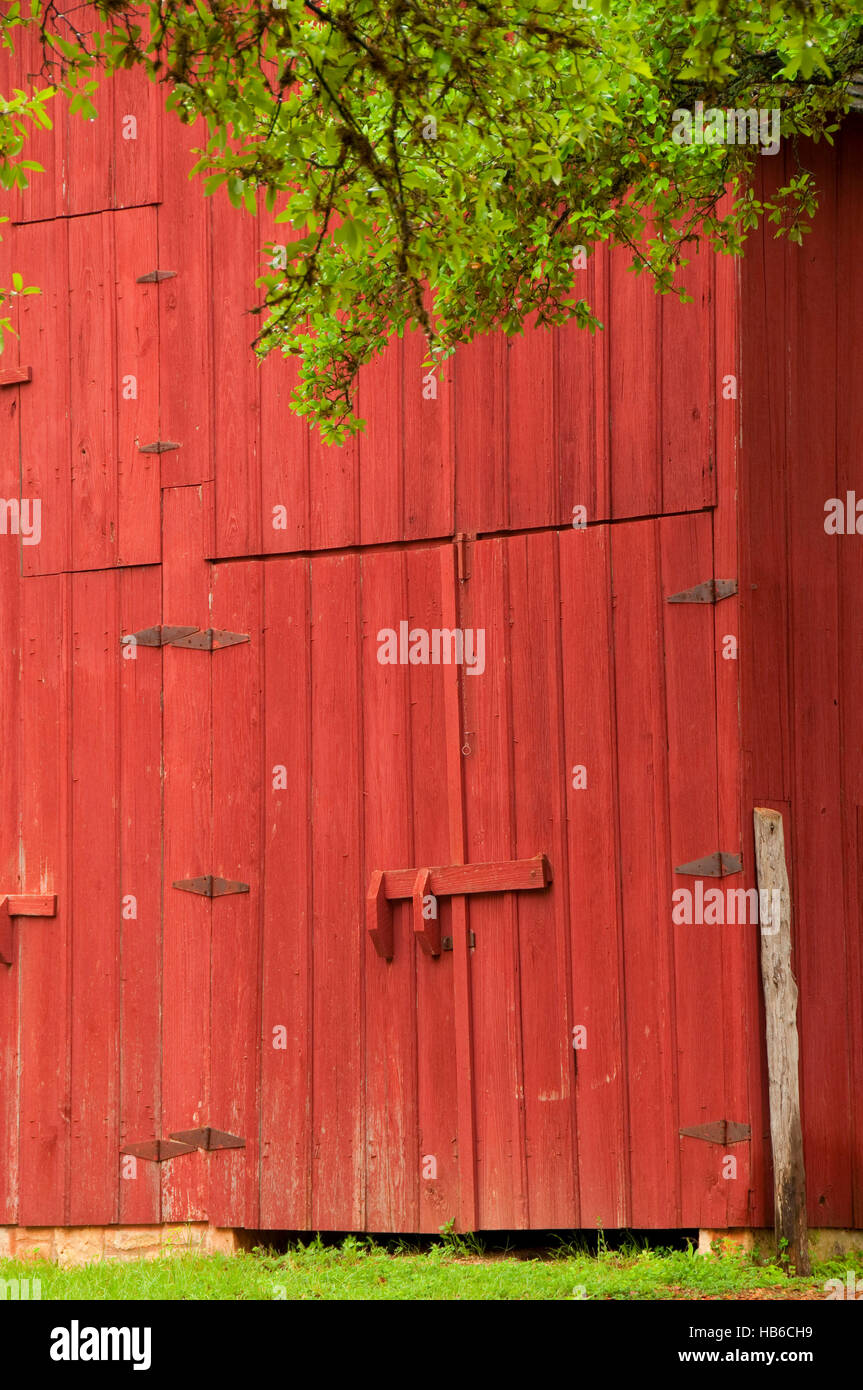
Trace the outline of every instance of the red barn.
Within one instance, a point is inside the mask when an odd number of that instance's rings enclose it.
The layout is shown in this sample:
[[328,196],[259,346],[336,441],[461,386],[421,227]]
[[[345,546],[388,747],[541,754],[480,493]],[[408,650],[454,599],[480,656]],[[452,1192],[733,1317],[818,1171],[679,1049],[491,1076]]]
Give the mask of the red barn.
[[[325,447],[288,408],[295,365],[251,352],[262,248],[285,233],[189,183],[191,136],[138,74],[105,85],[96,123],[63,116],[33,152],[47,170],[8,209],[0,284],[16,269],[43,293],[21,299],[0,375],[0,654],[0,1226],[27,1230],[201,1222],[217,1228],[415,1232],[439,1229],[765,1227],[774,1220],[758,924],[742,912],[754,885],[752,807],[781,809],[790,853],[809,1219],[813,1227],[863,1226],[863,756],[858,719],[863,702],[863,539],[825,530],[825,503],[862,490],[857,333],[863,315],[861,123],[852,115],[835,146],[807,150],[823,194],[817,224],[801,250],[757,234],[742,265],[699,251],[686,274],[694,305],[658,298],[616,252],[591,255],[582,290],[606,327],[595,339],[575,328],[477,340],[439,383],[423,377],[420,339],[398,342],[360,378],[359,407],[368,431],[341,449]],[[739,911],[679,921],[718,888]],[[783,178],[783,153],[759,162],[769,184]]]

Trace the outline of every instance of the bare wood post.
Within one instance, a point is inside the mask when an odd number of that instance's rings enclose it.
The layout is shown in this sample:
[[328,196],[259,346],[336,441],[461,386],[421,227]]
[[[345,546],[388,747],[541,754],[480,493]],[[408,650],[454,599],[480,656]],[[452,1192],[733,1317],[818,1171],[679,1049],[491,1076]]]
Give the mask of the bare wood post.
[[781,813],[771,809],[754,809],[755,850],[760,909],[761,937],[761,970],[765,1005],[771,1137],[774,1177],[775,1232],[777,1245],[787,1269],[789,1255],[799,1276],[811,1274],[807,1224],[805,1181],[798,1079],[797,986],[791,970],[791,906]]

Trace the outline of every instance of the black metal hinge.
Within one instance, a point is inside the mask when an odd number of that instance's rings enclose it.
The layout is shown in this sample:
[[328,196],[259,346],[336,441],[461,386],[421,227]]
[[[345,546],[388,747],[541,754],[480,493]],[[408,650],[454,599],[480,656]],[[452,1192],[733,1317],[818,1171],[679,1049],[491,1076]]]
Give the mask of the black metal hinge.
[[172,1133],[171,1138],[184,1144],[207,1151],[244,1148],[245,1140],[239,1137],[208,1126],[188,1131]]
[[247,893],[251,890],[249,884],[238,881],[229,881],[224,878],[207,875],[173,882],[173,887],[180,890],[197,894],[210,898],[232,894]]
[[195,1152],[195,1146],[187,1143],[161,1139],[156,1139],[127,1145],[121,1148],[121,1153],[134,1156],[146,1160],[161,1163],[180,1155]]
[[679,1135],[700,1139],[709,1142],[725,1145],[749,1140],[751,1136],[751,1127],[747,1124],[730,1121],[722,1120],[679,1129]]
[[156,625],[121,637],[121,643],[127,643],[134,639],[135,645],[151,647],[160,647],[174,643],[178,639],[198,631],[194,626],[166,626]]
[[710,579],[689,589],[667,597],[667,603],[714,603],[738,593],[738,580],[724,580]]
[[210,628],[202,631],[194,631],[194,635],[180,638],[170,644],[179,647],[212,651],[250,641],[249,634],[243,634]]
[[743,866],[741,856],[720,851],[716,852],[682,865],[675,866],[674,873],[699,877],[712,877],[721,878],[741,871]]

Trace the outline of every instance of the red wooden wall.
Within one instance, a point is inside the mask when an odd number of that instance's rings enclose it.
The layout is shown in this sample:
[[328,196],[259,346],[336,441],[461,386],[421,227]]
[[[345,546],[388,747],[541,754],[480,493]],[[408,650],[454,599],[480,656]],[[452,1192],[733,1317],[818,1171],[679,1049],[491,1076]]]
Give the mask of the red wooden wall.
[[[461,352],[434,400],[424,400],[418,341],[398,343],[361,378],[360,408],[369,430],[342,450],[326,449],[287,409],[293,366],[252,357],[254,280],[275,227],[207,199],[186,179],[192,135],[160,112],[147,85],[125,78],[103,96],[97,123],[63,120],[40,152],[48,171],[16,205],[1,259],[45,292],[22,301],[10,359],[33,368],[29,384],[0,390],[2,494],[43,499],[40,545],[0,537],[4,805],[0,814],[0,891],[57,892],[56,919],[17,919],[13,966],[0,968],[0,1221],[37,1225],[198,1219],[255,1228],[433,1231],[452,1218],[459,1228],[765,1225],[770,1207],[756,928],[671,925],[674,866],[720,849],[751,859],[751,799],[791,785],[753,772],[752,750],[774,767],[753,676],[765,608],[743,591],[747,661],[723,660],[724,636],[737,632],[737,604],[667,605],[668,594],[738,571],[737,440],[743,418],[746,508],[766,478],[755,467],[758,262],[741,277],[702,250],[689,272],[694,306],[658,299],[611,255],[593,256],[583,291],[608,327],[594,340],[574,329],[482,340]],[[544,852],[553,868],[549,889],[438,899],[453,950],[431,959],[415,947],[408,903],[395,908],[395,957],[385,962],[367,940],[363,902],[374,870],[530,858]],[[852,1224],[850,1143],[836,1187],[831,1120],[806,1077],[848,1075],[815,1039],[831,960],[856,930],[837,899],[829,961],[818,959],[820,926],[800,967],[813,1223]],[[378,631],[400,623],[486,630],[486,671],[378,663]],[[120,1147],[203,1125],[242,1136],[244,1149],[186,1155],[121,1176]],[[221,651],[122,646],[121,636],[161,623],[230,630],[250,639]],[[680,1135],[679,1129],[723,1119],[752,1124],[752,1140],[727,1147]],[[174,881],[210,873],[249,884],[250,892],[211,900],[173,888]],[[860,1030],[859,956],[849,958],[848,1026]],[[780,555],[763,556],[752,523],[743,550],[753,574]],[[722,375],[738,371],[742,400],[722,400]],[[138,448],[159,439],[181,447],[157,455]],[[159,284],[138,281],[155,268],[177,273]],[[587,507],[588,529],[570,527],[576,505]],[[137,140],[122,138],[126,115],[137,115]],[[572,788],[573,766],[586,767],[587,789]],[[763,596],[776,616],[780,577]]]
[[[863,536],[825,533],[825,502],[854,491],[863,498],[859,442],[863,417],[859,378],[859,340],[863,295],[861,268],[863,121],[852,114],[833,149],[823,144],[805,151],[822,195],[819,215],[801,250],[777,244],[769,233],[755,239],[742,282],[741,587],[744,803],[774,806],[791,824],[794,966],[800,990],[801,1091],[810,1221],[820,1225],[863,1225],[863,971],[860,904],[863,897],[863,753],[860,722],[863,705],[863,633],[858,612],[863,574]],[[768,191],[796,171],[792,153],[763,162]]]

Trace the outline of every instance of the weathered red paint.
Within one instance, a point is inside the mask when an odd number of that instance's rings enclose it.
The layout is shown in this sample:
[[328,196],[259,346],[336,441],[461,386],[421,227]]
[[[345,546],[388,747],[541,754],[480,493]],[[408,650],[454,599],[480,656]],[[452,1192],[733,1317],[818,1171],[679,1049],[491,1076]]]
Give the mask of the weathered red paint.
[[[419,339],[407,338],[361,375],[360,406],[369,430],[340,450],[325,448],[287,408],[296,368],[274,357],[259,368],[249,348],[262,244],[286,235],[281,224],[236,213],[186,180],[194,135],[159,113],[155,91],[130,74],[106,90],[98,124],[63,118],[35,155],[48,169],[17,202],[0,254],[44,294],[19,301],[0,399],[2,494],[42,499],[41,543],[0,538],[0,895],[57,894],[56,917],[13,919],[13,965],[0,967],[0,1222],[45,1225],[197,1219],[255,1228],[433,1231],[452,1218],[460,1229],[766,1225],[772,1221],[757,927],[672,925],[674,867],[720,849],[744,857],[735,885],[752,887],[751,806],[777,805],[789,821],[800,1003],[804,1129],[812,1225],[860,1226],[863,1215],[863,1000],[859,908],[863,837],[863,763],[854,719],[863,699],[857,596],[863,576],[857,538],[824,535],[823,502],[857,487],[860,398],[850,346],[861,318],[859,120],[813,154],[824,193],[818,223],[801,252],[760,234],[741,270],[700,250],[687,274],[695,305],[657,299],[615,253],[592,256],[583,289],[607,327],[595,340],[575,329],[482,339],[461,351],[434,398],[424,398]],[[439,896],[440,954],[417,939],[417,872],[455,866],[530,860],[544,853],[553,872],[546,888]],[[400,625],[485,630],[485,668],[379,662],[377,633]],[[122,1177],[120,1149],[210,1126],[243,1139],[244,1148],[188,1153]],[[157,625],[247,633],[250,641],[220,650],[143,645],[131,655],[121,637]],[[367,937],[366,896],[381,871],[395,946],[387,961]],[[713,606],[664,600],[707,579],[738,577],[740,593]],[[171,885],[207,873],[249,884],[249,892],[209,900]],[[751,1139],[722,1147],[678,1132],[721,1119],[751,1126]],[[781,178],[783,157],[762,161],[766,178]],[[123,139],[125,115],[137,115],[137,140]],[[738,377],[739,400],[722,396],[726,376]],[[160,438],[181,448],[142,454]]]

